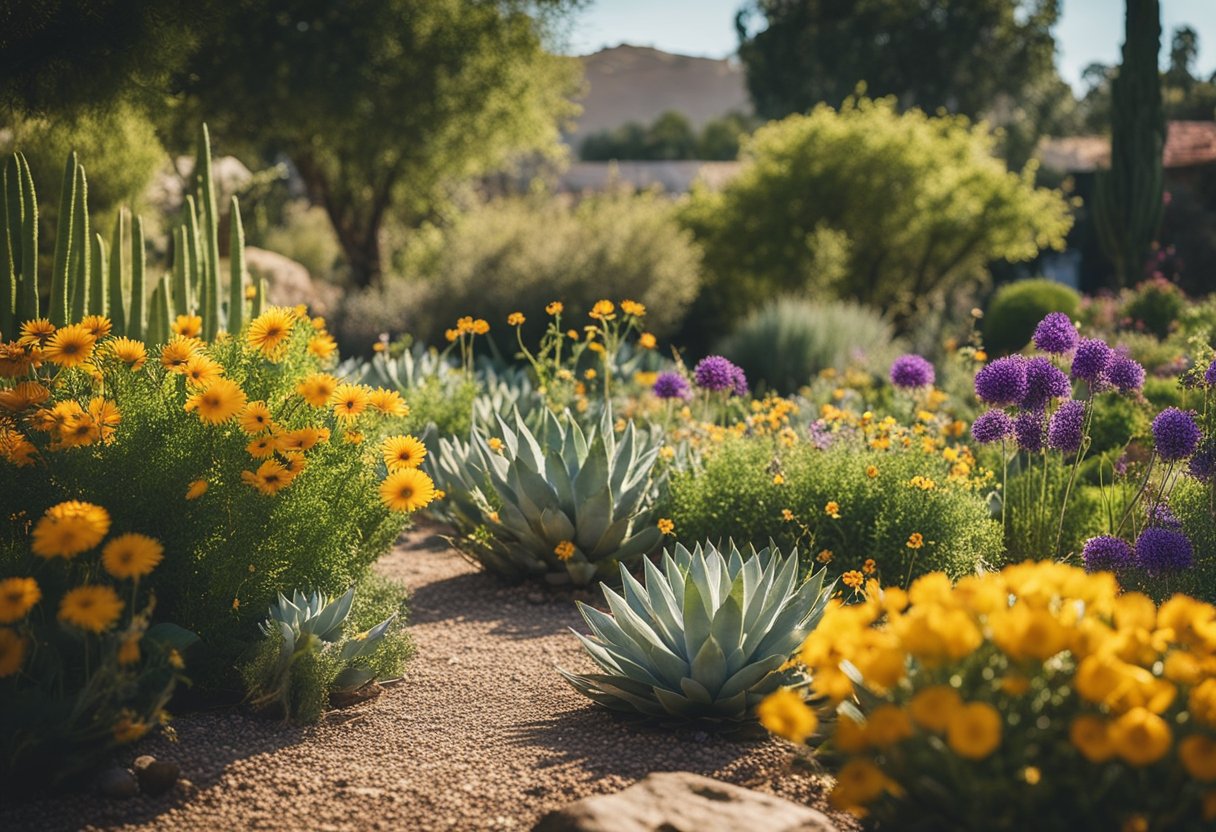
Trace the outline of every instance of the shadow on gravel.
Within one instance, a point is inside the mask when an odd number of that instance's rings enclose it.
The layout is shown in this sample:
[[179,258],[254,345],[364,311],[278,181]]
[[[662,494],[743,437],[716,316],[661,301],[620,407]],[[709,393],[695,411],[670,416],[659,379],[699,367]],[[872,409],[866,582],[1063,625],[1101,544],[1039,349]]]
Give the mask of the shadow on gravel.
[[455,619],[482,622],[490,625],[490,633],[510,639],[528,639],[563,633],[570,627],[580,625],[581,621],[569,590],[560,593],[527,585],[505,585],[485,572],[462,574],[413,588],[410,600],[411,623],[415,625],[442,622]]

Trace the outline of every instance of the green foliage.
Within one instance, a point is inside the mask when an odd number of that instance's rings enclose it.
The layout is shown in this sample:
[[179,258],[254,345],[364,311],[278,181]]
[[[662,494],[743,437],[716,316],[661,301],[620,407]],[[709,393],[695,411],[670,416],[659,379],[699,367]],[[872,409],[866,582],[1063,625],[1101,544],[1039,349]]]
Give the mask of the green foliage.
[[1143,404],[1113,392],[1097,393],[1093,400],[1089,430],[1091,444],[1089,450],[1090,454],[1100,454],[1107,451],[1122,450],[1133,438],[1147,436],[1152,414]]
[[995,354],[1013,352],[1029,343],[1036,326],[1046,314],[1055,311],[1063,312],[1075,320],[1080,306],[1080,296],[1073,288],[1044,278],[1017,281],[1002,286],[990,300],[983,322],[983,333],[986,347]]
[[385,216],[393,215],[410,227],[442,211],[452,186],[501,167],[524,154],[557,152],[560,122],[577,111],[569,97],[577,83],[577,62],[546,50],[544,15],[530,16],[522,4],[463,0],[361,0],[336,6],[326,0],[263,0],[240,6],[237,19],[206,33],[180,79],[186,99],[180,115],[186,123],[204,113],[231,140],[288,154],[313,194],[325,194],[324,204],[344,251],[353,283],[362,287],[378,281],[382,268],[378,239]]
[[705,123],[698,135],[684,115],[673,110],[662,114],[648,127],[632,121],[616,128],[587,136],[579,147],[580,158],[585,161],[634,160],[732,160],[737,157],[742,137],[748,135],[756,126],[756,120],[740,113],[731,113]]
[[[991,260],[1029,261],[1043,248],[1061,248],[1072,220],[1061,193],[1033,187],[1033,167],[1012,173],[993,155],[989,129],[958,116],[929,117],[916,110],[898,115],[894,99],[848,99],[838,111],[824,105],[761,128],[744,147],[742,172],[720,191],[695,188],[683,217],[704,248],[708,279],[698,302],[700,326],[728,328],[737,316],[779,293],[823,292],[868,303],[906,317],[919,307],[942,305],[947,292],[985,278]],[[847,242],[848,266],[837,275],[821,268],[818,254],[826,239],[838,250]]]
[[1188,304],[1186,296],[1177,286],[1162,278],[1155,278],[1139,283],[1122,304],[1121,314],[1139,328],[1143,328],[1160,339],[1166,338],[1180,319]]
[[[657,195],[616,192],[589,197],[577,203],[545,197],[497,200],[478,207],[458,218],[450,228],[417,237],[399,256],[396,268],[407,280],[387,281],[385,290],[349,298],[338,328],[347,341],[350,333],[409,332],[423,343],[444,343],[444,331],[463,315],[485,318],[501,334],[496,342],[501,355],[512,355],[516,349],[514,334],[503,326],[510,312],[542,309],[552,300],[563,300],[568,320],[582,320],[600,298],[629,298],[647,305],[647,326],[658,336],[671,332],[682,319],[698,290],[700,255],[689,234],[678,226],[671,203]],[[527,344],[539,341],[547,326],[543,315],[530,313],[521,333]]]
[[721,342],[718,351],[744,369],[750,382],[759,389],[769,389],[779,393],[792,393],[809,384],[816,375],[826,368],[845,370],[849,365],[864,364],[878,368],[887,366],[896,355],[891,326],[872,310],[854,303],[834,301],[822,302],[797,298],[779,298],[748,316],[735,331]]
[[[769,438],[730,439],[705,454],[702,465],[672,476],[669,505],[661,510],[673,520],[680,541],[709,540],[770,541],[782,548],[799,547],[812,567],[820,551],[832,552],[827,568],[831,579],[851,570],[861,570],[866,559],[873,558],[883,585],[903,585],[922,573],[941,569],[956,578],[974,571],[978,566],[998,562],[1002,554],[1001,531],[983,498],[965,483],[948,483],[948,465],[940,457],[915,450],[873,451],[842,443],[822,451],[807,442],[787,448]],[[937,486],[927,490],[911,483],[916,476],[932,479]],[[925,545],[918,551],[907,546],[912,534],[920,534]],[[825,509],[830,501],[838,503],[840,519],[833,519]],[[784,484],[773,484],[776,472],[784,477]],[[783,519],[784,509],[790,509],[793,520]],[[866,474],[871,465],[876,468],[876,477]]]
[[1194,559],[1193,566],[1179,573],[1175,573],[1164,579],[1159,578],[1149,586],[1155,597],[1165,598],[1176,592],[1186,593],[1210,603],[1216,603],[1216,494],[1211,483],[1206,484],[1183,476],[1170,492],[1169,507],[1182,524],[1183,530],[1192,543]]
[[1095,225],[1102,249],[1114,266],[1115,286],[1130,285],[1141,273],[1160,224],[1163,208],[1164,178],[1162,155],[1165,142],[1166,126],[1158,64],[1161,32],[1159,0],[1128,0],[1126,5],[1125,34],[1120,68],[1112,84],[1111,167],[1097,174],[1093,204]]
[[285,206],[281,221],[269,228],[257,245],[302,264],[314,278],[327,278],[333,275],[341,257],[341,248],[324,209],[301,201],[296,201]]
[[721,550],[711,544],[690,551],[681,544],[664,553],[659,567],[645,560],[645,585],[638,582],[622,564],[623,595],[602,587],[611,615],[579,602],[579,609],[593,636],[576,635],[603,673],[580,675],[558,670],[579,693],[610,709],[661,717],[739,721],[750,717],[763,697],[782,686],[793,683],[800,674],[784,667],[822,617],[834,586],[824,586],[824,569],[800,584],[797,552],[786,557],[768,548],[743,553],[733,544]]

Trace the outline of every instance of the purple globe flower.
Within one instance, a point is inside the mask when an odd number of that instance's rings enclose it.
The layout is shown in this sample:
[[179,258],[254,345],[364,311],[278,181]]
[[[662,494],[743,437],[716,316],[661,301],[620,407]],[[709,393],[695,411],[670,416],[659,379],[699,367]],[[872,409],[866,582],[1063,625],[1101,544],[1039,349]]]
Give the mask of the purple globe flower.
[[716,355],[711,355],[701,360],[695,367],[693,376],[696,384],[701,388],[713,391],[733,390],[735,387],[737,367],[726,358]]
[[1197,448],[1201,438],[1201,431],[1190,413],[1174,407],[1169,407],[1159,413],[1153,422],[1151,427],[1157,453],[1166,461],[1175,461],[1190,456]]
[[1084,402],[1070,400],[1062,404],[1052,415],[1049,421],[1047,431],[1047,441],[1050,448],[1066,453],[1078,452],[1082,443],[1086,410]]
[[1159,502],[1152,506],[1147,513],[1147,516],[1149,525],[1165,527],[1178,531],[1182,530],[1182,524],[1178,517],[1175,515],[1167,503],[1163,502]]
[[1072,378],[1085,381],[1091,384],[1099,383],[1113,356],[1113,351],[1105,342],[1098,339],[1080,339],[1073,357],[1071,372]]
[[982,401],[995,406],[1006,406],[1016,404],[1025,397],[1028,387],[1025,360],[1018,355],[998,359],[982,368],[977,374],[974,381],[975,392]]
[[1082,552],[1082,556],[1086,571],[1092,572],[1099,571],[1116,571],[1131,565],[1133,558],[1132,547],[1121,538],[1112,536],[1098,536],[1085,542]]
[[741,397],[747,396],[750,391],[745,373],[742,368],[734,365],[732,375],[732,387],[734,395]]
[[1216,472],[1216,444],[1208,440],[1192,456],[1188,465],[1188,475],[1204,483],[1211,482]]
[[1122,392],[1127,393],[1137,391],[1142,388],[1145,377],[1145,369],[1138,363],[1127,356],[1115,354],[1103,374],[1103,379]]
[[971,428],[972,439],[981,444],[989,444],[1000,441],[1010,436],[1013,430],[1013,420],[1002,410],[994,409],[986,412],[977,417]]
[[905,354],[896,359],[893,363],[890,370],[890,379],[893,385],[899,388],[907,389],[924,387],[932,385],[935,381],[935,369],[929,361],[917,354]]
[[1159,574],[1178,571],[1188,568],[1193,563],[1193,551],[1191,542],[1187,536],[1180,531],[1159,526],[1150,526],[1142,531],[1135,545],[1135,564],[1151,574]]
[[1213,360],[1204,373],[1204,379],[1207,384],[1211,386],[1216,386],[1216,359]]
[[1060,354],[1067,353],[1077,346],[1078,338],[1076,330],[1068,316],[1061,312],[1053,312],[1045,316],[1036,327],[1033,338],[1035,346],[1046,352]]
[[672,371],[665,371],[658,376],[653,386],[652,391],[657,398],[664,399],[688,399],[692,394],[687,380],[679,373]]
[[1018,446],[1022,450],[1034,453],[1042,450],[1044,435],[1044,413],[1040,411],[1021,411],[1014,420],[1014,433]]
[[1034,410],[1044,409],[1051,399],[1067,397],[1071,395],[1071,386],[1067,376],[1046,358],[1041,356],[1027,360],[1026,365],[1027,389],[1019,404],[1024,408]]

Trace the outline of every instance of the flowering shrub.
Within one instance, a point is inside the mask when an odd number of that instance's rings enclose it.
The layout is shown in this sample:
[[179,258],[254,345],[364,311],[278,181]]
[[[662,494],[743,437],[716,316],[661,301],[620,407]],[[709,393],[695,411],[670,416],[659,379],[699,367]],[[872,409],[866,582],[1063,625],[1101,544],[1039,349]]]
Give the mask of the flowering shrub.
[[120,531],[105,507],[72,499],[14,521],[0,543],[0,700],[0,730],[5,738],[0,765],[7,786],[34,780],[54,782],[77,775],[109,750],[138,739],[166,718],[163,709],[181,673],[183,659],[177,648],[190,643],[177,629],[149,625],[156,602],[148,587],[165,554],[162,542],[138,532]]
[[787,691],[766,701],[760,716],[769,729],[798,742],[823,736],[822,753],[838,755],[841,763],[830,801],[837,807],[870,816],[885,828],[946,829],[1200,829],[1216,821],[1216,607],[1179,594],[1158,607],[1143,594],[1120,594],[1113,576],[1048,562],[1028,563],[951,583],[942,572],[923,576],[906,591],[867,585],[862,603],[833,606],[803,644],[799,658],[813,674],[812,692],[832,706],[835,718],[822,724],[802,698]]
[[107,505],[117,527],[145,530],[164,545],[165,561],[144,584],[157,598],[156,618],[181,625],[202,637],[204,647],[192,658],[192,675],[207,685],[223,683],[242,647],[256,637],[258,621],[277,592],[303,587],[330,594],[344,592],[397,537],[409,512],[425,505],[435,493],[428,476],[394,454],[404,439],[390,439],[409,409],[396,392],[341,382],[326,371],[335,350],[320,318],[310,321],[301,309],[268,309],[237,336],[222,335],[209,345],[198,340],[196,322],[183,315],[176,323],[177,334],[154,353],[139,341],[109,336],[108,320],[97,318],[56,330],[44,321],[27,322],[18,341],[5,344],[0,395],[0,450],[7,486],[0,495],[0,514],[18,526],[63,500],[90,499]]

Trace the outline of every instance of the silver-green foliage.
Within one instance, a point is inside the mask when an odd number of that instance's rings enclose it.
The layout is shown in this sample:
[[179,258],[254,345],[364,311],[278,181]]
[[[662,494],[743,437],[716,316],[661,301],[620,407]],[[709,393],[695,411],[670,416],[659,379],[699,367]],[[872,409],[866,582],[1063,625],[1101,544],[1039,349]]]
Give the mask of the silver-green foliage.
[[579,608],[593,635],[576,634],[602,673],[580,675],[557,669],[574,688],[597,703],[616,710],[639,712],[648,716],[734,720],[748,719],[762,698],[780,686],[797,682],[797,671],[782,669],[808,634],[818,625],[834,587],[825,585],[823,569],[800,584],[797,552],[784,557],[770,547],[744,555],[732,542],[727,554],[710,544],[690,551],[681,544],[663,554],[661,568],[645,559],[645,584],[640,583],[622,566],[623,589],[620,594],[605,586],[603,590],[610,614],[579,602]]

